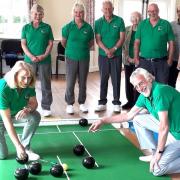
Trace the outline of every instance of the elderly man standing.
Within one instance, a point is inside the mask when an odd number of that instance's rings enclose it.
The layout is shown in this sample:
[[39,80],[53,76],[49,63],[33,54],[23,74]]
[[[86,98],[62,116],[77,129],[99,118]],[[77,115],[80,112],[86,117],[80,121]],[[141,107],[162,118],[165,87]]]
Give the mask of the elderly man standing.
[[[157,5],[153,3],[148,6],[148,12],[149,18],[146,19],[141,22],[138,27],[135,38],[134,51],[134,58],[136,65],[145,69],[155,76],[156,81],[163,83],[168,83],[169,73],[169,68],[172,64],[172,60],[174,48],[174,36],[171,25],[168,21],[160,18],[159,15],[159,9]],[[168,45],[168,50],[167,47],[167,43]]]
[[[99,129],[101,125],[106,123],[125,122],[133,119],[134,126],[140,146],[141,150],[148,150],[150,154],[147,156],[141,156],[139,160],[146,161],[150,161],[150,171],[156,176],[160,176],[165,174],[180,173],[180,112],[178,109],[180,102],[180,93],[172,87],[154,81],[154,76],[144,69],[142,68],[138,68],[131,74],[130,80],[133,85],[140,94],[136,103],[132,109],[128,112],[118,115],[111,117],[105,117],[97,121],[91,125],[89,131],[95,131]],[[158,132],[158,141],[157,144],[154,138],[153,132]],[[145,110],[149,112],[143,111]]]
[[124,42],[125,38],[125,27],[123,19],[113,14],[113,10],[114,10],[112,2],[109,0],[104,0],[102,6],[103,17],[102,17],[95,22],[95,33],[96,41],[99,47],[99,55],[98,62],[99,60],[100,82],[100,99],[98,103],[98,105],[95,110],[97,112],[101,111],[106,110],[107,97],[108,83],[109,76],[111,76],[111,78],[113,89],[113,100],[112,102],[114,106],[114,112],[115,112],[119,113],[120,111],[120,84],[121,77],[122,55],[122,46]]

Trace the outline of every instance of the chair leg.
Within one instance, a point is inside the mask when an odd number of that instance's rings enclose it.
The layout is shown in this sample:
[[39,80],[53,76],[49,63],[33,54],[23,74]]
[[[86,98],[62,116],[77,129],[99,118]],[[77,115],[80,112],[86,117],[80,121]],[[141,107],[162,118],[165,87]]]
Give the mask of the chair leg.
[[58,58],[56,58],[56,77],[58,77]]
[[2,78],[3,77],[2,66],[2,57],[0,60],[0,77]]

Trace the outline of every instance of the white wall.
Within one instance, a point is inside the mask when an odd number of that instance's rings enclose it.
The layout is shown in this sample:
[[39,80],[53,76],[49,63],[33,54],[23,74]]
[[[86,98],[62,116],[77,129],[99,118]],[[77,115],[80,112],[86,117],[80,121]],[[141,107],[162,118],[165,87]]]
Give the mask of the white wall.
[[[43,6],[45,14],[44,21],[51,25],[53,32],[54,38],[56,41],[54,42],[54,46],[52,52],[52,60],[53,66],[52,65],[53,74],[55,71],[55,61],[57,45],[57,40],[58,42],[61,38],[61,31],[62,27],[70,21],[72,20],[72,9],[73,5],[75,2],[75,0],[38,0],[37,2],[41,5]],[[99,70],[98,69],[97,52],[98,51],[91,51],[90,56],[91,57],[90,62],[90,72]],[[62,63],[59,65],[60,73],[62,73],[63,75],[65,68],[64,63]],[[83,1],[86,2],[86,0]]]

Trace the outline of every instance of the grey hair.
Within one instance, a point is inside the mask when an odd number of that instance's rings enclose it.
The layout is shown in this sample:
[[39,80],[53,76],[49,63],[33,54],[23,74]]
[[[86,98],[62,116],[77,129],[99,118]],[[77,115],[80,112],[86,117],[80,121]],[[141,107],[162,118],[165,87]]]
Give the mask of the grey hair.
[[30,83],[29,86],[30,87],[34,87],[35,85],[36,77],[35,79],[35,74],[31,65],[30,64],[23,61],[17,61],[15,65],[14,65],[10,71],[5,74],[4,78],[10,88],[17,88],[17,82],[16,77],[19,71],[20,72],[22,70],[24,70],[29,73],[29,74],[32,78]]
[[44,14],[44,10],[43,7],[38,4],[34,4],[31,9],[31,13],[34,12],[40,12]]
[[150,6],[156,7],[155,8],[159,13],[159,8],[157,4],[156,3],[152,3],[148,5],[148,9]]
[[135,85],[134,84],[135,78],[140,75],[144,76],[144,77],[148,82],[150,80],[151,81],[155,80],[155,77],[150,73],[146,70],[142,68],[138,68],[131,74],[130,79],[131,84]]
[[134,20],[132,19],[135,18],[140,21],[142,20],[142,16],[140,12],[136,11],[134,12],[132,12],[130,17],[130,21]]
[[87,17],[86,16],[86,9],[84,4],[81,0],[77,0],[74,4],[72,10],[72,16],[74,13],[74,11],[78,9],[79,10],[84,12],[84,17],[83,18]]
[[111,0],[105,0],[101,3],[104,5],[105,4],[110,4],[114,9],[114,6]]

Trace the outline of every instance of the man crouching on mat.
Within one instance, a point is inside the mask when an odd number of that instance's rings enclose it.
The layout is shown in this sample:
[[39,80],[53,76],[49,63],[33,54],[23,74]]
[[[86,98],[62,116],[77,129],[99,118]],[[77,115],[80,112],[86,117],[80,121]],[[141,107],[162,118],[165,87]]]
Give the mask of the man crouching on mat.
[[[17,154],[18,158],[23,159],[28,155],[29,160],[32,161],[39,159],[39,155],[34,153],[30,148],[30,143],[31,139],[35,132],[39,124],[41,118],[39,113],[36,110],[38,104],[36,99],[35,92],[35,76],[31,66],[23,61],[18,61],[10,71],[5,74],[4,78],[0,79],[0,159],[5,159],[8,155],[8,150],[4,134],[5,127],[8,133],[8,134],[16,149]],[[14,128],[13,123],[18,123],[21,122],[25,122],[25,124],[21,138],[21,141],[20,141]]]
[[[147,156],[140,157],[140,160],[145,161],[150,161],[150,171],[156,176],[160,176],[165,174],[180,173],[180,113],[179,109],[180,101],[180,93],[175,89],[167,85],[161,84],[154,81],[154,77],[147,71],[141,68],[137,68],[132,74],[130,78],[130,82],[132,83],[135,88],[140,94],[134,106],[129,112],[110,117],[105,117],[99,120],[92,124],[89,130],[93,132],[98,130],[101,125],[108,123],[116,123],[128,121],[133,119],[133,123],[140,146],[141,150],[147,150],[145,151],[151,153]],[[158,141],[157,144],[154,138],[153,132],[158,132]],[[145,109],[149,110],[146,113],[141,111]]]

